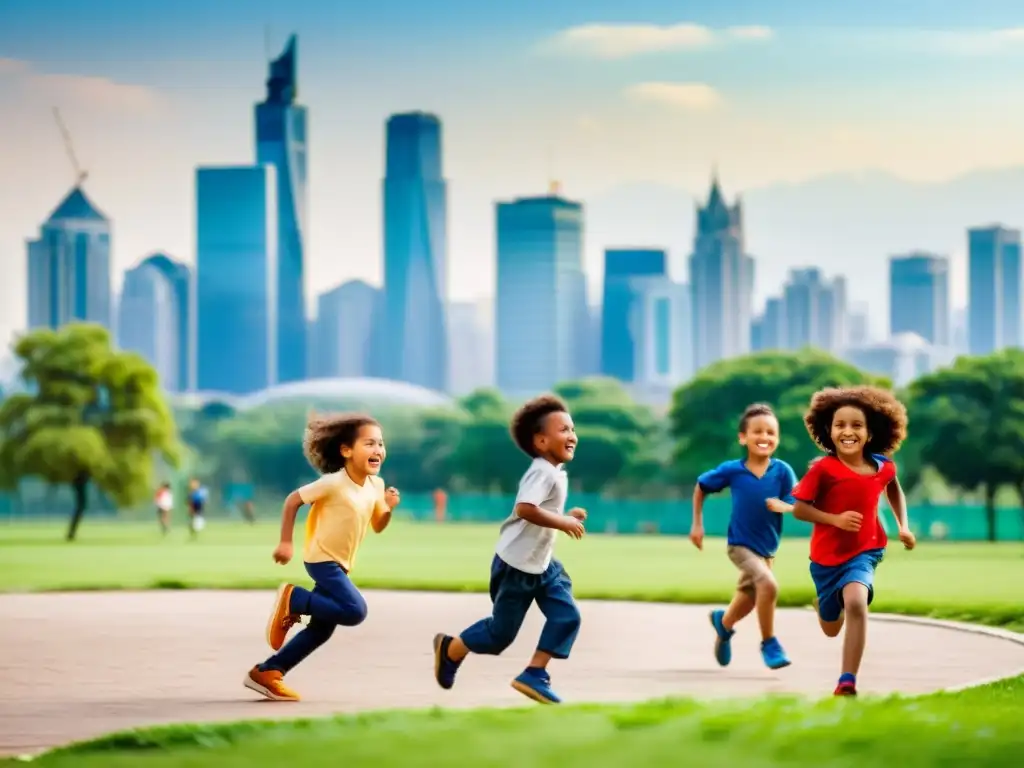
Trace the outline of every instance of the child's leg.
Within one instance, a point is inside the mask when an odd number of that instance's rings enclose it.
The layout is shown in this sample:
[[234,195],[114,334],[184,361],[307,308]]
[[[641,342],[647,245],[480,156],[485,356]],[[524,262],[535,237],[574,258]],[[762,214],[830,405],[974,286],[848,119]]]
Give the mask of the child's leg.
[[843,588],[842,593],[846,617],[842,656],[842,677],[850,676],[855,680],[861,664],[866,644],[868,615],[869,587],[859,582],[849,582]]
[[[279,591],[280,601],[288,604],[275,606],[275,617],[284,615],[292,619],[300,615],[309,615],[311,619],[308,626],[264,662],[251,670],[246,685],[271,698],[298,699],[297,695],[280,684],[281,678],[329,639],[337,626],[356,626],[367,617],[366,601],[338,563],[306,563],[306,570],[316,583],[312,591],[299,587],[293,587]],[[281,695],[268,695],[267,690],[271,692]]]
[[441,688],[451,689],[458,667],[470,652],[482,655],[500,655],[516,638],[534,597],[538,576],[524,573],[510,566],[498,557],[494,556],[491,569],[490,592],[493,606],[492,615],[473,624],[456,637],[440,634],[434,637],[435,677]]
[[547,667],[551,659],[567,659],[575,642],[581,623],[581,616],[572,592],[572,581],[559,561],[553,560],[546,572],[541,577],[536,599],[539,607],[546,619],[537,647],[527,668],[511,683],[516,690],[541,703],[560,703],[560,699],[551,688]]
[[825,566],[812,562],[810,566],[810,571],[816,590],[816,597],[814,601],[814,607],[823,633],[829,637],[837,637],[842,630],[844,621],[841,580],[843,571],[841,566]]

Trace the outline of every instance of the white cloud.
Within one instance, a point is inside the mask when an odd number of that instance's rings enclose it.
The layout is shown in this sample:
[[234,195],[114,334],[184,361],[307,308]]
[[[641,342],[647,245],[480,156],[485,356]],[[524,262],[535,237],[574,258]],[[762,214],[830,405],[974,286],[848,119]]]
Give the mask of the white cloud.
[[713,44],[716,36],[712,30],[701,25],[682,23],[663,26],[648,24],[588,24],[569,28],[556,35],[553,41],[557,49],[607,59],[620,59],[640,54],[704,48]]
[[629,87],[626,91],[626,95],[635,100],[659,104],[689,111],[710,111],[720,106],[723,100],[720,94],[712,87],[704,83],[692,82],[644,82]]
[[140,113],[153,113],[163,106],[163,98],[157,91],[141,85],[123,83],[97,76],[61,73],[43,73],[33,68],[30,63],[21,60],[0,58],[0,74],[17,78],[22,89],[29,97],[42,97],[58,106],[68,102],[114,110],[119,110]]
[[774,33],[772,29],[768,27],[756,25],[751,25],[747,26],[737,26],[726,29],[726,34],[730,37],[740,40],[766,40],[774,38]]

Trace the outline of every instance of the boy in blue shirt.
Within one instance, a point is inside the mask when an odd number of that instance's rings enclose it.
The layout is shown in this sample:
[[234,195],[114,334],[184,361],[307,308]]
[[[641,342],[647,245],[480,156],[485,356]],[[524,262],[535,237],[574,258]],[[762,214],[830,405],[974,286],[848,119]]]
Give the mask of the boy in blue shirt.
[[783,514],[793,510],[792,491],[796,483],[795,473],[788,463],[772,457],[779,441],[779,422],[769,405],[753,404],[744,411],[739,424],[739,442],[748,451],[745,459],[727,461],[699,476],[693,495],[693,519],[689,540],[702,551],[704,534],[702,519],[705,496],[730,488],[732,504],[727,541],[729,558],[741,572],[736,593],[727,609],[711,611],[710,620],[716,632],[715,658],[722,667],[731,662],[731,641],[736,623],[756,609],[762,636],[761,651],[764,662],[770,669],[781,669],[791,663],[774,633],[774,616],[778,593],[778,584],[772,572],[772,564],[780,542]]

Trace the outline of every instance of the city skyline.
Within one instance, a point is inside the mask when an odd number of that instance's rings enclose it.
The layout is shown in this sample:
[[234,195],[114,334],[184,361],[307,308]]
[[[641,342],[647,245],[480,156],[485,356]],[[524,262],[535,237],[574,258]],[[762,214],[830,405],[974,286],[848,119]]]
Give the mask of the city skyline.
[[[0,224],[0,258],[21,273],[19,251],[49,207],[70,187],[71,175],[47,110],[60,102],[91,178],[86,188],[114,221],[114,289],[124,270],[157,249],[194,265],[190,168],[200,164],[249,162],[252,155],[251,108],[261,96],[264,67],[294,30],[303,41],[303,103],[310,108],[310,244],[306,300],[349,278],[381,284],[382,254],[379,195],[382,125],[388,114],[422,107],[438,113],[448,129],[447,173],[452,181],[449,292],[453,300],[493,296],[493,265],[478,254],[493,251],[492,203],[519,195],[541,194],[552,176],[563,179],[567,195],[585,203],[621,186],[648,182],[702,194],[716,160],[730,196],[770,185],[867,168],[880,168],[913,179],[945,178],[974,168],[1019,165],[1024,155],[1016,143],[1024,118],[1004,97],[1020,47],[1011,5],[980,2],[969,16],[952,9],[903,10],[868,3],[851,15],[796,2],[781,9],[748,1],[727,11],[698,1],[682,17],[665,2],[639,3],[633,25],[622,25],[601,1],[582,11],[564,4],[530,5],[515,24],[497,9],[468,12],[463,3],[441,3],[453,16],[414,47],[426,13],[404,2],[341,16],[318,2],[286,15],[258,2],[250,5],[259,23],[239,24],[230,19],[238,3],[226,2],[202,18],[209,31],[194,35],[199,5],[187,1],[172,18],[110,0],[98,4],[121,15],[116,33],[72,34],[85,21],[56,0],[4,11],[10,21],[0,33],[0,92],[5,104],[0,146],[17,147],[17,156],[0,155],[7,178],[32,178],[32,184],[3,184],[0,201],[9,215]],[[667,248],[676,266],[689,255],[667,242],[665,220],[652,227],[636,216],[613,227],[627,237],[588,232],[585,261],[593,297],[600,282],[600,255],[606,246]],[[963,237],[940,246],[924,241],[919,246],[951,255],[955,305],[964,304]],[[0,332],[23,326],[23,291],[3,289]],[[794,256],[758,246],[765,228],[750,225],[750,250],[771,264]],[[778,274],[758,272],[758,304],[779,287],[783,271],[800,263],[785,262]],[[693,235],[685,205],[673,221],[673,241],[686,243]],[[161,32],[145,41],[124,33],[162,19]],[[845,106],[833,125],[823,118],[839,86]],[[927,83],[911,108],[896,98],[915,83]],[[971,118],[936,119],[964,99]],[[895,241],[872,257],[881,261],[910,245]],[[848,62],[870,52],[870,61],[850,75]],[[815,60],[813,76],[795,64],[803,57]],[[770,102],[785,107],[788,123],[766,108]],[[694,87],[674,90],[649,86],[682,81]],[[858,109],[870,127],[846,120]],[[41,21],[46,15],[48,35],[31,33]],[[264,41],[264,20],[273,28],[269,50]],[[863,300],[863,288],[851,281],[853,298]],[[988,109],[999,120],[978,119]],[[444,65],[432,55],[443,47]],[[963,227],[987,223],[965,219]]]

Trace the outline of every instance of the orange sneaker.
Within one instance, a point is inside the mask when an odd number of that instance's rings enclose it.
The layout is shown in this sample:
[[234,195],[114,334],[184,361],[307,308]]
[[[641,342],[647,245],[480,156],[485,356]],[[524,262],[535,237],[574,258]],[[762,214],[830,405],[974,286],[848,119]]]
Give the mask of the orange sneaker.
[[295,624],[300,622],[301,616],[290,612],[290,601],[294,586],[284,582],[279,588],[276,595],[274,605],[266,628],[266,639],[271,648],[276,651],[282,647],[289,631]]
[[300,701],[300,695],[286,686],[283,681],[283,674],[277,670],[260,671],[259,666],[255,666],[249,672],[244,681],[245,687],[258,693],[270,700],[279,701]]

